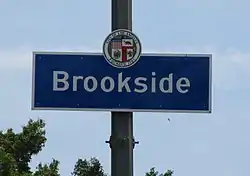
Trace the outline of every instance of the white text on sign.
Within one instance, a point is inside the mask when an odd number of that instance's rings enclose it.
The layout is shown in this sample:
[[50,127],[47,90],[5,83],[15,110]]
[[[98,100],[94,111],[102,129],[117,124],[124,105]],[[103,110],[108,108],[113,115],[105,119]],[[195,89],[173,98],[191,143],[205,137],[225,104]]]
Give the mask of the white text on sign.
[[[100,88],[105,92],[111,92],[115,91],[120,92],[128,92],[143,93],[149,91],[153,93],[160,91],[163,93],[172,93],[176,90],[180,93],[184,94],[188,92],[191,86],[189,78],[184,77],[180,77],[174,84],[173,79],[173,73],[171,73],[166,77],[156,78],[156,73],[152,71],[152,77],[149,79],[145,77],[138,77],[134,78],[125,76],[124,77],[122,72],[118,73],[117,79],[113,79],[112,77],[108,76],[103,77],[101,80],[93,76],[85,76],[87,77],[79,76],[71,76],[65,71],[53,71],[53,91],[65,91],[69,90],[76,91],[80,91],[84,90],[88,92],[93,92]],[[79,86],[79,84],[83,84],[83,86]],[[135,87],[132,90],[131,87]],[[70,81],[68,80],[73,79]],[[72,85],[69,84],[72,83]],[[133,86],[130,85],[133,84]]]

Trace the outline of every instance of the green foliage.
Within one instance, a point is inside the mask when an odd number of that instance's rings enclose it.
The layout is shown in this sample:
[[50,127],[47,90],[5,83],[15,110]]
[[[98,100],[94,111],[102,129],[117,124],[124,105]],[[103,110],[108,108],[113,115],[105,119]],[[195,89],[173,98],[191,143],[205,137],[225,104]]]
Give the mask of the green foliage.
[[104,172],[103,168],[101,164],[98,159],[94,158],[91,158],[90,161],[79,159],[78,160],[75,165],[74,172],[73,170],[72,176],[107,176]]
[[15,134],[12,128],[8,129],[6,133],[0,132],[0,144],[1,148],[3,148],[6,155],[11,155],[11,156],[15,161],[17,166],[17,170],[20,172],[29,173],[30,171],[29,163],[31,160],[32,155],[35,155],[39,153],[42,149],[42,148],[45,144],[46,140],[45,135],[45,131],[43,128],[45,127],[45,123],[41,120],[36,121],[30,120],[26,126],[24,126],[22,132]]
[[1,147],[0,150],[0,174],[1,176],[4,175],[16,175],[17,173],[17,166],[15,161],[13,157],[9,154],[4,151],[4,148]]
[[[29,120],[27,124],[22,127],[22,131],[19,133],[14,133],[12,128],[6,130],[6,132],[0,131],[0,176],[60,176],[59,169],[59,161],[53,159],[51,163],[47,164],[39,163],[36,168],[33,172],[29,166],[31,160],[33,156],[37,155],[42,149],[45,145],[46,140],[45,133],[45,122],[39,118],[37,121]],[[98,159],[94,158],[90,158],[90,160],[86,160],[79,159],[76,163],[73,172],[70,174],[73,176],[107,176],[104,171],[102,166]],[[172,171],[168,170],[166,173],[158,175],[158,173],[153,167],[145,176],[172,176]]]
[[0,175],[7,176],[44,176],[48,175],[49,176],[58,176],[58,163],[60,162],[54,160],[50,165],[46,165],[42,166],[40,163],[37,168],[37,169],[33,174],[29,166],[32,157],[38,154],[42,149],[45,145],[46,140],[44,126],[45,128],[45,122],[39,118],[37,121],[29,120],[27,124],[22,127],[22,131],[19,133],[14,133],[12,128],[8,129],[4,134],[1,130],[0,133]]
[[48,164],[42,165],[41,163],[38,165],[36,169],[38,170],[32,175],[35,176],[60,176],[58,166],[59,168],[59,161],[58,161],[54,159],[53,160],[50,164]]
[[167,172],[159,174],[159,172],[155,170],[154,166],[153,168],[149,169],[151,170],[144,175],[147,176],[172,176],[173,175],[173,171],[171,170],[167,170]]

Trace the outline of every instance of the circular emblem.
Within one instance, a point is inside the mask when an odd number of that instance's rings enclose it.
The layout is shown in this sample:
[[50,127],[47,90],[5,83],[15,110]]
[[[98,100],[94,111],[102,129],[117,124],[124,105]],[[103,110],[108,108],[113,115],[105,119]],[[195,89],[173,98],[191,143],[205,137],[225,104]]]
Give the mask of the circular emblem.
[[115,67],[120,68],[127,68],[132,66],[139,60],[141,53],[141,44],[138,37],[130,31],[128,30],[123,29],[119,29],[112,32],[112,33],[107,36],[103,44],[103,52],[104,56],[108,63]]

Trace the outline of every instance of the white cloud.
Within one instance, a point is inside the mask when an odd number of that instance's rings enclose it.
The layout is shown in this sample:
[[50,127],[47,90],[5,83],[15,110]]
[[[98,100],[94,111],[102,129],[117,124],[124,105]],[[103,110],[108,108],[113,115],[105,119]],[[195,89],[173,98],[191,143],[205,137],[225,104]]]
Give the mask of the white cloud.
[[[250,53],[244,53],[234,49],[220,50],[212,47],[196,48],[188,47],[182,48],[169,48],[165,49],[165,52],[178,53],[209,53],[213,54],[213,82],[216,87],[227,89],[233,89],[244,86],[243,82],[247,79],[250,79]],[[4,50],[0,50],[0,70],[6,70],[27,69],[31,69],[32,57],[32,51],[75,51],[80,52],[80,51],[84,52],[88,51],[89,52],[98,52],[98,50],[96,49],[84,47],[82,48],[76,48],[72,49],[72,48],[63,47],[55,49],[40,49],[28,47],[21,47],[23,48]],[[157,50],[152,50],[144,49],[148,52],[152,52],[156,53]],[[162,51],[157,51],[158,52],[164,52]],[[248,86],[250,87],[250,83]]]

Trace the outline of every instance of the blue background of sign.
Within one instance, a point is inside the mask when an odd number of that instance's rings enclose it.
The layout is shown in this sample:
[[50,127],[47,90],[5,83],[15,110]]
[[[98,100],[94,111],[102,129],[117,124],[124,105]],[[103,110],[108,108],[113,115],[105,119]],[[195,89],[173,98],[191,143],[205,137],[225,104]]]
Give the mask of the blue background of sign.
[[[197,57],[192,55],[188,56],[182,55],[183,56],[153,55],[142,55],[139,61],[132,67],[123,69],[112,67],[104,58],[102,54],[94,55],[90,53],[85,54],[59,53],[40,53],[34,54],[33,67],[33,92],[32,109],[50,109],[54,110],[58,109],[74,110],[78,109],[101,110],[109,110],[114,109],[118,110],[143,111],[151,111],[196,112],[210,112],[211,92],[211,58],[206,55]],[[151,79],[151,73],[156,71],[156,78],[167,77],[170,73],[174,73],[173,82],[173,86],[179,77],[186,77],[191,81],[191,86],[188,93],[184,94],[179,93],[174,86],[174,90],[172,94],[161,93],[158,88],[156,93],[148,92],[142,93],[128,92],[119,93],[115,91],[108,93],[102,91],[99,85],[97,90],[91,93],[86,91],[81,90],[76,92],[72,92],[72,85],[67,91],[57,92],[53,92],[53,71],[58,71],[60,70],[68,72],[70,76],[93,76],[97,78],[101,78],[105,76],[110,76],[116,81],[118,73],[123,72],[123,77],[128,76],[133,78],[141,76],[146,77]],[[73,82],[69,80],[70,86]],[[130,84],[132,89],[134,84]]]

